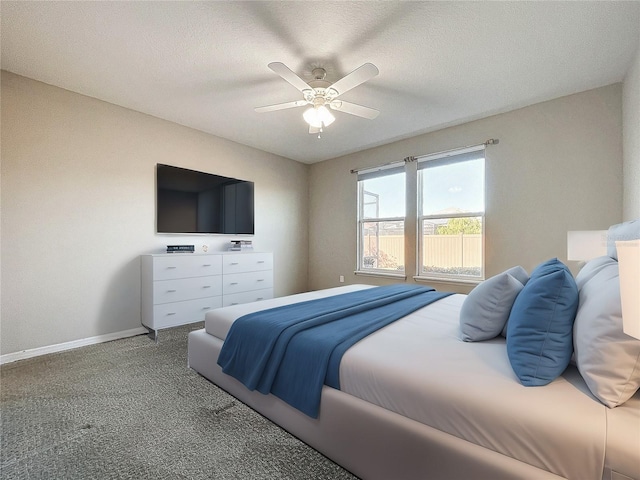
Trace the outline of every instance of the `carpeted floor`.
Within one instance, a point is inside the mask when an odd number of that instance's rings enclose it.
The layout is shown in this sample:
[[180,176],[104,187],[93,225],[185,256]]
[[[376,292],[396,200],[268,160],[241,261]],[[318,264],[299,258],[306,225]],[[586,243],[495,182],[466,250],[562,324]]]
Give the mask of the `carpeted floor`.
[[0,476],[3,480],[22,479],[212,479],[356,479],[352,475],[188,368],[186,358],[188,332],[201,325],[191,326],[162,331],[158,345],[143,335],[7,364],[0,367]]

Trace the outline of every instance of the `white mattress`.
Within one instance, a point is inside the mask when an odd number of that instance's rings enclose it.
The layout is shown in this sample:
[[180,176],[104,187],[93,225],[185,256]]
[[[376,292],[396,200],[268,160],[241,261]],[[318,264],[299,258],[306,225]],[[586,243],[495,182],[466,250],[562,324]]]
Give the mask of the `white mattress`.
[[[474,343],[463,342],[460,337],[458,313],[465,295],[452,295],[428,306],[392,324],[362,340],[345,353],[340,368],[341,390],[366,401],[481,446],[567,478],[601,480],[607,448],[607,466],[626,465],[621,471],[634,472],[633,462],[638,459],[635,448],[640,447],[639,424],[633,424],[640,416],[638,408],[640,398],[638,394],[626,405],[615,409],[608,424],[607,419],[610,410],[592,397],[576,369],[570,366],[563,376],[545,387],[524,387],[518,381],[510,366],[503,338]],[[253,311],[369,287],[354,285],[215,310],[207,313],[205,327],[208,333],[223,340],[235,318]]]

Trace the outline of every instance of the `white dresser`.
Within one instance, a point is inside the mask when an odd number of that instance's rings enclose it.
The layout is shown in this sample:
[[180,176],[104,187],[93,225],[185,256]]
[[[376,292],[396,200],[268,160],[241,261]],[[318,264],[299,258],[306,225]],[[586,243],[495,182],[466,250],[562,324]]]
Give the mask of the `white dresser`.
[[158,330],[204,320],[205,313],[211,309],[237,304],[273,298],[273,253],[253,252],[221,252],[209,254],[181,253],[141,255],[141,296],[142,324],[150,330],[150,335],[156,340]]

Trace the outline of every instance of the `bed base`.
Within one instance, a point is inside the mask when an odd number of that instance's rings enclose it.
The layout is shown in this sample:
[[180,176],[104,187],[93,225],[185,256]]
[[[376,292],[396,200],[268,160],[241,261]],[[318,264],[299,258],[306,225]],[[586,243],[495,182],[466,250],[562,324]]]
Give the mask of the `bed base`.
[[248,390],[238,381],[222,372],[216,361],[223,342],[202,329],[189,333],[188,360],[191,368],[355,475],[365,480],[425,480],[485,479],[558,480],[564,478],[419,423],[330,387],[323,388],[319,419],[312,419],[275,397]]

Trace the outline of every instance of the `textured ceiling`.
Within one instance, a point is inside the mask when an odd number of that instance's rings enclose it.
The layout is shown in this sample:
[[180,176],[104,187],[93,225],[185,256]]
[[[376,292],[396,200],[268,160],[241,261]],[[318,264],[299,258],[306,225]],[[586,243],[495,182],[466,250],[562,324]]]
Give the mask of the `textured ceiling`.
[[[549,99],[622,81],[638,44],[640,24],[640,2],[277,2],[13,2],[3,0],[0,5],[2,69],[174,122],[308,164]],[[378,66],[380,75],[344,94],[343,100],[376,108],[382,113],[372,121],[337,112],[335,123],[326,129],[321,139],[309,134],[302,118],[303,107],[268,113],[256,113],[253,107],[301,99],[301,93],[266,67],[273,61],[283,62],[299,75],[310,80],[312,67],[321,66],[327,70],[327,80],[334,81],[368,61]]]

